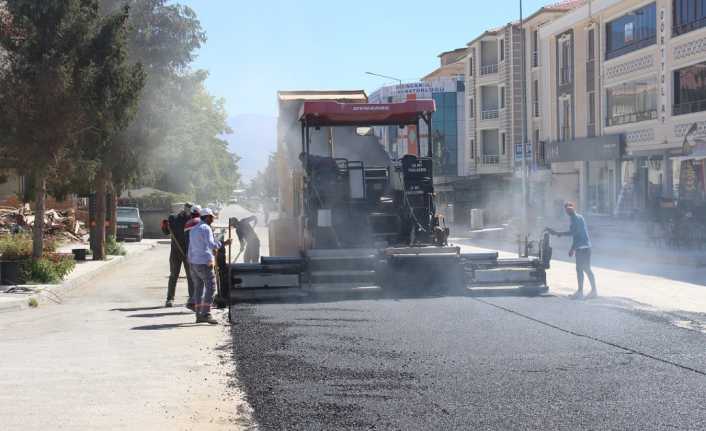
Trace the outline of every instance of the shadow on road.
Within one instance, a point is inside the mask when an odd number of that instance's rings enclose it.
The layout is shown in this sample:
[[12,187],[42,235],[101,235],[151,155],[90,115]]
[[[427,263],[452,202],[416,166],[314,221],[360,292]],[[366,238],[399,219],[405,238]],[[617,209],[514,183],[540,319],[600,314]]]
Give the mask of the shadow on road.
[[111,311],[132,312],[145,311],[162,309],[166,309],[165,308],[164,306],[153,306],[149,307],[145,307],[123,308],[115,308],[108,310]]
[[170,316],[190,315],[194,313],[190,311],[182,311],[178,312],[155,313],[149,313],[135,314],[129,315],[126,317],[137,318],[154,318]]
[[451,297],[461,298],[466,297],[522,297],[543,299],[556,297],[556,295],[531,291],[510,287],[501,289],[482,289],[471,291],[466,289],[445,291],[425,291],[427,292],[397,290],[387,291],[381,290],[374,293],[347,292],[325,293],[312,294],[308,296],[286,298],[240,299],[232,301],[232,305],[243,304],[299,304],[303,305],[310,304],[335,303],[343,301],[399,301],[419,299],[427,299]]
[[188,323],[175,323],[163,324],[147,325],[132,327],[131,330],[168,330],[181,328],[200,326],[206,327],[211,326],[205,323],[199,323],[192,322]]

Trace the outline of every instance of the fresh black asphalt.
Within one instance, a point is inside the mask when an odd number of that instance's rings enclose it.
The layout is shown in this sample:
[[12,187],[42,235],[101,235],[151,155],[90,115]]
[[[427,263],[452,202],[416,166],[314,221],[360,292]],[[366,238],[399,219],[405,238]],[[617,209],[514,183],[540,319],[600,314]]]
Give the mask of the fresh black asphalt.
[[673,326],[668,315],[635,311],[633,306],[615,301],[576,302],[552,296],[533,298],[513,297],[480,298],[450,297],[404,299],[376,299],[278,304],[243,304],[234,307],[233,346],[238,381],[245,393],[260,429],[269,430],[663,430],[706,430],[706,334]]

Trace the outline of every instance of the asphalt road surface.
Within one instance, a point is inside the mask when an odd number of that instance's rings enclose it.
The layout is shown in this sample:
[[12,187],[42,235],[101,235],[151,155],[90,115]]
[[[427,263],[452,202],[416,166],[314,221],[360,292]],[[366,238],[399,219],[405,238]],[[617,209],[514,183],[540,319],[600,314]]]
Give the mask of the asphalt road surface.
[[512,297],[496,298],[443,297],[242,305],[234,307],[233,345],[240,382],[261,429],[333,430],[338,429],[589,430],[706,430],[706,334],[673,326],[667,316],[637,311],[619,301],[601,300],[578,302],[550,296],[533,298]]

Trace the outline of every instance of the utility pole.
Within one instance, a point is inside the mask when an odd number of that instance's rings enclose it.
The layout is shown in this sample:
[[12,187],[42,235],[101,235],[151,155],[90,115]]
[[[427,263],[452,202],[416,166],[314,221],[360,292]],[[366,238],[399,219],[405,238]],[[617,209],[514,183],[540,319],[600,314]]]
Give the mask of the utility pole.
[[[528,198],[529,190],[528,186],[527,155],[527,143],[528,127],[527,122],[526,71],[526,45],[523,14],[523,5],[522,0],[519,0],[520,23],[521,45],[521,76],[522,98],[522,106],[521,110],[522,120],[522,133],[521,138],[522,152],[522,163],[521,167],[522,171],[522,212],[521,216],[522,220],[521,225],[521,244],[526,246],[526,242],[528,233]],[[524,247],[521,246],[521,251],[524,251]]]

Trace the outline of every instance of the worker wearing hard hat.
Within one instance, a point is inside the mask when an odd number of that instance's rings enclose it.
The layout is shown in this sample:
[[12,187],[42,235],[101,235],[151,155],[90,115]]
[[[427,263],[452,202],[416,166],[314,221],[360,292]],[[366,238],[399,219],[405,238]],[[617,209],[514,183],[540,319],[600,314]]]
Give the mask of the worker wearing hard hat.
[[254,226],[257,225],[257,219],[255,215],[242,219],[238,219],[234,216],[231,220],[231,226],[235,228],[240,244],[240,251],[245,251],[243,259],[244,263],[259,263],[260,247],[260,240],[254,230]]
[[[196,323],[202,323],[217,324],[210,311],[216,287],[215,260],[214,251],[222,246],[220,242],[215,240],[211,225],[214,220],[214,213],[209,207],[201,210],[201,222],[189,231],[189,246],[188,255],[194,287],[194,294],[193,298],[196,315]],[[226,240],[223,245],[229,245],[231,240]]]
[[190,308],[193,291],[193,284],[190,275],[190,269],[187,260],[188,240],[185,234],[184,229],[191,216],[192,204],[187,202],[181,211],[177,214],[170,215],[168,220],[163,221],[162,226],[163,233],[170,236],[171,240],[170,263],[170,274],[168,282],[168,289],[165,307],[172,307],[175,295],[177,281],[183,264],[187,280],[189,299],[186,306]]

